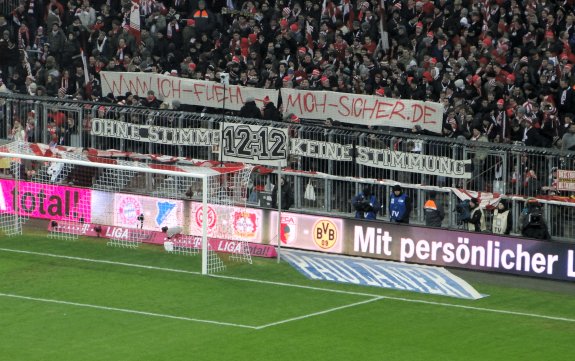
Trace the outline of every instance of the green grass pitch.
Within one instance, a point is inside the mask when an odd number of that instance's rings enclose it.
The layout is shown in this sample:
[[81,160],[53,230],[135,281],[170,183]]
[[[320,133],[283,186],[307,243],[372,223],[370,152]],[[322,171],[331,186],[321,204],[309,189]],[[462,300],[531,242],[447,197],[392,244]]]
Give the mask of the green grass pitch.
[[0,360],[21,361],[52,360],[56,361],[231,360],[571,360],[575,359],[575,284],[537,280],[546,290],[528,286],[531,281],[514,277],[512,282],[499,282],[502,276],[488,275],[471,282],[479,291],[491,296],[475,301],[308,280],[285,263],[267,259],[256,259],[252,265],[231,265],[221,276],[199,276],[200,256],[189,257],[166,254],[160,247],[146,246],[133,250],[107,247],[104,240],[86,239],[75,241],[52,240],[38,234],[11,238],[0,236]]

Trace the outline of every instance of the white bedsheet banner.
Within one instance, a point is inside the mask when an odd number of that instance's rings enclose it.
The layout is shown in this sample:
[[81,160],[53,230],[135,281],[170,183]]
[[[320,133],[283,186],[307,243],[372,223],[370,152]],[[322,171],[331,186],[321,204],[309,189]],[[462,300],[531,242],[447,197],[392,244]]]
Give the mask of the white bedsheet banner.
[[424,129],[436,132],[441,132],[443,117],[443,105],[440,103],[390,98],[368,95],[360,95],[328,91],[313,91],[282,88],[281,91],[284,113],[293,113],[300,117],[311,119],[322,119],[331,118],[337,121],[353,124],[373,126],[386,126],[404,128],[411,128],[416,125],[420,125]]
[[279,91],[275,90],[257,88],[234,85],[224,85],[213,81],[195,80],[166,75],[138,72],[117,72],[101,71],[101,78],[102,94],[112,93],[116,96],[123,96],[128,92],[141,97],[146,97],[148,91],[152,89],[158,99],[169,102],[176,100],[182,104],[204,106],[223,109],[225,100],[225,110],[240,110],[247,98],[253,97],[259,107],[263,106],[263,100],[267,95],[274,104],[278,104]]

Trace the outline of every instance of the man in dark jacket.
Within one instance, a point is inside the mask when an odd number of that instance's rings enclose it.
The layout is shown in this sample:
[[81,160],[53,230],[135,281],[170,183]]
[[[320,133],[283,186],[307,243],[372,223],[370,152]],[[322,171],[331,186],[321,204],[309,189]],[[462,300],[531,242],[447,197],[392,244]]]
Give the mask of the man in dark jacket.
[[549,143],[546,138],[541,135],[538,129],[534,128],[531,119],[525,118],[522,123],[524,128],[524,144],[527,146],[544,147],[548,147]]
[[549,233],[547,225],[544,219],[542,206],[535,198],[530,198],[527,202],[525,207],[522,212],[520,220],[521,226],[521,236],[533,239],[548,240],[552,239]]
[[360,219],[376,219],[378,211],[382,208],[376,197],[371,191],[369,187],[366,187],[364,190],[352,198],[352,205],[356,211],[355,218]]
[[437,227],[442,227],[442,221],[444,218],[444,211],[443,204],[439,203],[436,199],[436,192],[432,190],[429,194],[429,199],[425,202],[424,207],[424,212],[425,222],[426,226]]
[[[293,205],[293,190],[290,183],[282,177],[280,178],[281,186],[281,210],[289,210]],[[278,186],[274,186],[272,193],[272,208],[277,209],[278,205]]]
[[211,34],[214,28],[216,23],[215,16],[210,10],[206,9],[206,4],[204,0],[200,0],[198,3],[198,8],[193,12],[192,17],[195,21],[195,26],[199,34],[200,33],[204,33]]
[[162,103],[159,99],[157,99],[153,90],[149,90],[147,93],[147,97],[142,102],[144,106],[152,108],[159,108]]
[[249,97],[244,104],[240,110],[239,115],[241,117],[248,118],[261,119],[262,115],[260,110],[257,106],[255,102],[254,98]]

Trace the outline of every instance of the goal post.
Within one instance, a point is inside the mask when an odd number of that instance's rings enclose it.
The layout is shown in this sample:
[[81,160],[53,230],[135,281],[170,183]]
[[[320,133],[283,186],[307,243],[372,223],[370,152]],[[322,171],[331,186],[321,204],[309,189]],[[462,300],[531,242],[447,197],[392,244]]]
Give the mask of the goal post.
[[[18,234],[27,218],[43,220],[49,237],[69,240],[73,240],[85,235],[100,235],[106,230],[110,245],[132,248],[143,242],[157,243],[165,241],[173,242],[186,254],[201,254],[201,274],[215,273],[226,268],[221,255],[212,245],[219,240],[234,241],[241,246],[224,258],[228,260],[251,263],[250,249],[245,239],[233,232],[231,225],[233,213],[246,206],[246,190],[252,167],[241,163],[227,163],[208,166],[185,162],[159,163],[97,156],[99,151],[61,147],[51,148],[46,145],[12,141],[0,145],[0,159],[9,160],[13,171],[0,177],[0,207],[0,231],[6,235]],[[196,216],[192,223],[191,208],[196,210]],[[217,219],[216,223],[210,217]]]

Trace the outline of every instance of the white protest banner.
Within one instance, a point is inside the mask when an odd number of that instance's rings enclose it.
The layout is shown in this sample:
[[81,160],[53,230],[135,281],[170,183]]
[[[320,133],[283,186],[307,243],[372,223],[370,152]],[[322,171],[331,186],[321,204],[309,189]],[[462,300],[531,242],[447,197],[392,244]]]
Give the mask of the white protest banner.
[[91,135],[98,136],[111,137],[137,141],[174,145],[201,146],[209,146],[218,145],[220,140],[220,129],[190,128],[173,128],[157,126],[136,124],[109,119],[95,118],[92,121]]
[[353,145],[351,144],[341,144],[321,141],[299,138],[290,138],[290,155],[307,157],[319,159],[342,161],[352,161],[353,159],[352,155]]
[[575,191],[575,171],[565,170],[558,170],[557,173],[557,190],[562,191]]
[[387,149],[379,149],[361,146],[356,146],[357,152],[356,162],[359,164],[378,168],[389,169],[400,171],[412,172],[442,176],[454,178],[460,178],[471,179],[471,173],[466,165],[471,164],[471,160],[455,160],[451,158],[414,153],[394,151]]
[[279,94],[277,90],[248,87],[233,85],[225,85],[211,81],[189,79],[157,74],[138,72],[116,72],[100,71],[102,94],[112,93],[116,96],[123,96],[128,92],[141,97],[146,97],[149,90],[154,91],[156,97],[161,100],[170,102],[176,100],[182,104],[204,106],[215,108],[224,108],[228,110],[240,110],[247,98],[253,98],[259,106],[263,106],[263,100],[267,95],[277,106]]
[[254,125],[245,125],[233,123],[222,123],[222,143],[221,148],[223,161],[244,162],[263,165],[276,166],[286,166],[288,153],[288,132],[287,128],[278,128]]
[[327,91],[313,91],[282,88],[281,91],[284,113],[293,113],[302,118],[315,119],[323,119],[330,118],[345,123],[373,126],[384,126],[404,128],[411,128],[416,125],[420,125],[424,129],[436,132],[441,132],[443,117],[443,105],[439,103],[381,97],[369,95],[360,95]]

